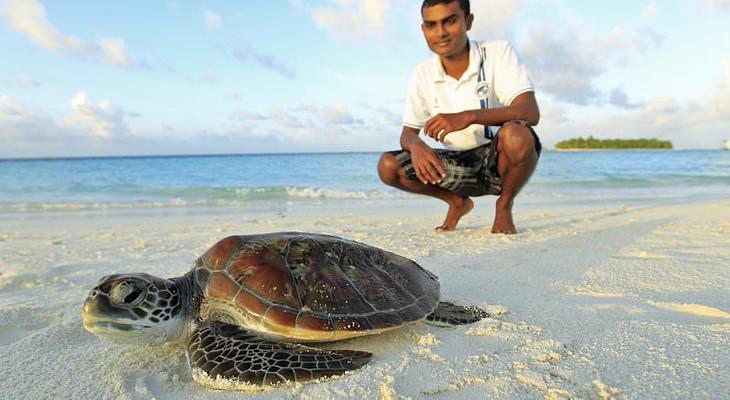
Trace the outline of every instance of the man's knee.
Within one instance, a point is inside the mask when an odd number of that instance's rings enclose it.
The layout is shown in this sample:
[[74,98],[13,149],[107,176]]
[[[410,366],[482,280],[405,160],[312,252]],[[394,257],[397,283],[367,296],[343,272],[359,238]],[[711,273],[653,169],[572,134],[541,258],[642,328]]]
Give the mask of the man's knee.
[[535,140],[532,131],[527,127],[516,124],[510,124],[504,126],[499,130],[497,147],[499,153],[505,153],[508,157],[514,161],[522,160],[527,158],[536,153],[535,148]]
[[398,181],[398,173],[401,168],[395,156],[391,153],[383,153],[378,163],[378,173],[380,178],[384,183],[393,185],[392,184]]

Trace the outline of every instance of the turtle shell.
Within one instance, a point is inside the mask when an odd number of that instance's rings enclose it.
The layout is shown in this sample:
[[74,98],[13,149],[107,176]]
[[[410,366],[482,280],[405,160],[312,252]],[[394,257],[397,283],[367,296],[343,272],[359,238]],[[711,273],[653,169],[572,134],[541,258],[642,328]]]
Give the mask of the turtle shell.
[[225,314],[225,318],[244,327],[298,341],[323,341],[338,340],[380,332],[422,319],[437,307],[439,299],[439,284],[436,277],[409,259],[371,246],[333,236],[309,233],[288,232],[227,237],[214,245],[194,263],[193,275],[204,296],[204,306],[209,310],[200,313],[210,316]]

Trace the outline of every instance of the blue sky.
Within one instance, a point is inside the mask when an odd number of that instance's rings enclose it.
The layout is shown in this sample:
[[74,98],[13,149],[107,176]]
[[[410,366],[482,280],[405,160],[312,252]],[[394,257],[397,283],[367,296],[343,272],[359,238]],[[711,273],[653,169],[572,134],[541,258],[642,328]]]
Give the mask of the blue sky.
[[[389,0],[151,1],[97,2],[34,0],[0,0],[0,144],[0,158],[23,157],[337,151],[379,151],[397,148],[405,91],[413,66],[431,56],[420,33],[419,0]],[[632,1],[593,2],[558,0],[471,0],[476,19],[471,39],[510,39],[532,76],[543,117],[537,130],[548,147],[565,138],[591,134],[598,137],[654,137],[672,140],[678,149],[719,148],[730,133],[730,0]]]

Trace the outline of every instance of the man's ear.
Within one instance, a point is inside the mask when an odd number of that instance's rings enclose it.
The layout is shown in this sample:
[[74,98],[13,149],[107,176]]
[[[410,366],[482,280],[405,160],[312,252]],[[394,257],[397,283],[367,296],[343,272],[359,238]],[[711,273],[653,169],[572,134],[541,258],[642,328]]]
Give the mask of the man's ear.
[[466,25],[466,30],[468,31],[471,29],[474,18],[474,15],[470,13],[465,19]]

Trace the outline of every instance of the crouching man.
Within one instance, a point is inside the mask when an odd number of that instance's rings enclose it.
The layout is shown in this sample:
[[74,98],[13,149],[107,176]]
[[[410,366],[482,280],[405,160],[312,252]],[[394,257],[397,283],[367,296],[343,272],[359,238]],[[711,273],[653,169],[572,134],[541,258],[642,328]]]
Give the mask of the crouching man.
[[[540,116],[532,82],[508,41],[472,41],[466,36],[473,23],[469,0],[424,0],[421,9],[423,34],[430,49],[436,56],[416,67],[411,79],[405,104],[403,128],[400,140],[402,150],[383,153],[378,165],[378,173],[384,183],[405,191],[434,197],[446,202],[449,208],[445,220],[435,231],[450,231],[455,229],[460,219],[472,209],[474,204],[470,196],[497,195],[492,233],[516,233],[512,212],[514,199],[535,169],[541,150],[540,142],[532,127],[538,123]],[[441,143],[444,148],[431,148],[432,141]],[[424,134],[423,140],[419,135],[422,130]]]

